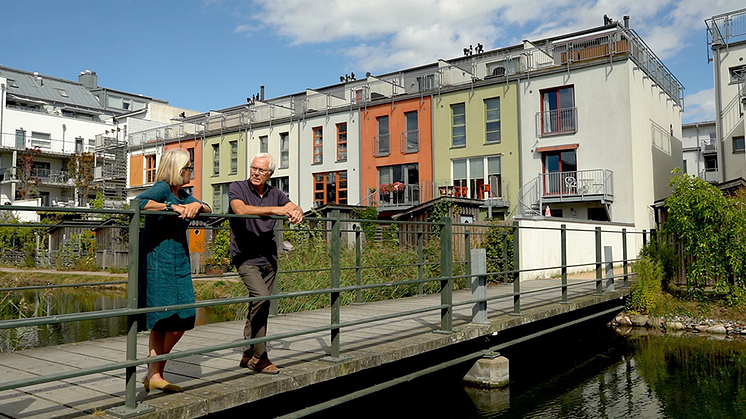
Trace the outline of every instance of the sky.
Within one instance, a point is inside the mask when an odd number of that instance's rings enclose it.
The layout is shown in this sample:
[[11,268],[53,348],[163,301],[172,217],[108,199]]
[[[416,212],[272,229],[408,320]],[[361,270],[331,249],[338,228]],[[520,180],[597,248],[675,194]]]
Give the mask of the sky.
[[359,78],[367,72],[382,74],[464,55],[462,48],[481,43],[486,51],[602,25],[604,15],[620,21],[629,14],[631,26],[685,87],[684,123],[715,120],[712,63],[708,61],[705,18],[744,8],[743,0],[381,0],[375,2],[360,0],[134,0],[103,1],[81,0],[3,0],[0,10],[0,65],[75,81],[82,70],[96,71],[100,86],[166,100],[173,106],[204,112],[240,105],[264,86],[267,99],[337,84],[341,75],[353,73]]

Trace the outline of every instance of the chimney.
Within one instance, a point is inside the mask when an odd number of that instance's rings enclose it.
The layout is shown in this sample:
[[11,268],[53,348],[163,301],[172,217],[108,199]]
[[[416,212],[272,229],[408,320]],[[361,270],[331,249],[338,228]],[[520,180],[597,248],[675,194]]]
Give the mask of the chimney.
[[623,18],[625,28],[629,28],[630,15],[625,15]]
[[262,85],[260,87],[260,101],[264,101],[265,95],[265,87],[266,86]]
[[83,84],[85,88],[90,90],[98,87],[98,78],[95,71],[86,70],[86,71],[80,73],[78,78],[79,82]]

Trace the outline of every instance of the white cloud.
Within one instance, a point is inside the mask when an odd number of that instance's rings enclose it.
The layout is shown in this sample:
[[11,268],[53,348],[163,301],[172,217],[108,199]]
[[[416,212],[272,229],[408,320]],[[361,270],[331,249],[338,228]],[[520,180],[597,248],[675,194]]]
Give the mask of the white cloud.
[[706,121],[711,121],[715,119],[715,92],[713,87],[709,89],[705,89],[690,95],[685,95],[685,111],[683,116],[683,120],[685,123]]
[[505,0],[482,1],[478,0],[380,0],[376,2],[333,0],[254,0],[251,6],[251,21],[236,28],[237,32],[259,30],[281,37],[293,45],[316,44],[333,44],[338,53],[350,58],[352,67],[364,67],[375,71],[399,69],[459,56],[463,48],[480,42],[488,49],[514,45],[525,39],[534,40],[601,25],[605,14],[618,21],[629,14],[632,26],[662,60],[674,56],[691,43],[700,43],[704,38],[704,19],[718,13],[738,9],[740,0],[633,0],[622,2],[611,0],[558,0],[551,2],[540,0],[509,1]]

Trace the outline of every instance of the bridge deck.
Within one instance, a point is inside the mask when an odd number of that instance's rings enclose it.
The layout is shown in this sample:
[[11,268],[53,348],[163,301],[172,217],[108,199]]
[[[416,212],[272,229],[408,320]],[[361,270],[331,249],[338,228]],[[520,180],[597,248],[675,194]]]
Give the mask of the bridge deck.
[[[488,302],[488,325],[471,324],[471,305],[454,307],[454,334],[435,333],[440,327],[440,311],[435,311],[343,329],[341,333],[341,351],[346,360],[340,363],[322,360],[330,354],[330,332],[323,332],[269,342],[270,357],[283,370],[279,375],[271,376],[253,373],[238,367],[241,352],[239,348],[207,353],[168,361],[166,379],[185,388],[183,393],[168,395],[155,390],[147,395],[138,383],[138,400],[157,409],[140,417],[193,418],[338,377],[518,325],[617,298],[628,293],[624,289],[594,297],[592,283],[569,288],[570,304],[558,304],[560,293],[558,289],[522,296],[522,316],[512,316],[512,298]],[[125,372],[120,370],[0,392],[0,418],[73,418],[103,413],[108,408],[124,406]],[[109,362],[125,360],[125,337],[110,338],[0,354],[0,381],[9,381],[66,370],[89,367]],[[342,322],[439,305],[440,295],[426,296],[342,307]],[[186,333],[174,350],[184,350],[236,340],[242,336],[243,320],[195,327]],[[321,309],[270,318],[268,328],[270,336],[329,324],[330,309]],[[560,280],[522,281],[522,291],[559,285]],[[488,297],[512,292],[512,284],[488,286]],[[148,332],[138,334],[138,357],[147,356]],[[454,292],[454,302],[470,300],[469,290]],[[137,368],[138,379],[144,376],[146,366]]]

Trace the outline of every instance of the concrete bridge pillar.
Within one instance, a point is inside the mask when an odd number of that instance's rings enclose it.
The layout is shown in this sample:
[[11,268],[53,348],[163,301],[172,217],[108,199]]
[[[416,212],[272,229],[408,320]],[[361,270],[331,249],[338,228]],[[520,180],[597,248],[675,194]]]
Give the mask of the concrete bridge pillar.
[[474,387],[487,388],[495,388],[506,387],[509,383],[509,360],[498,352],[495,352],[484,356],[475,362],[471,369],[466,374],[463,379],[464,384]]

